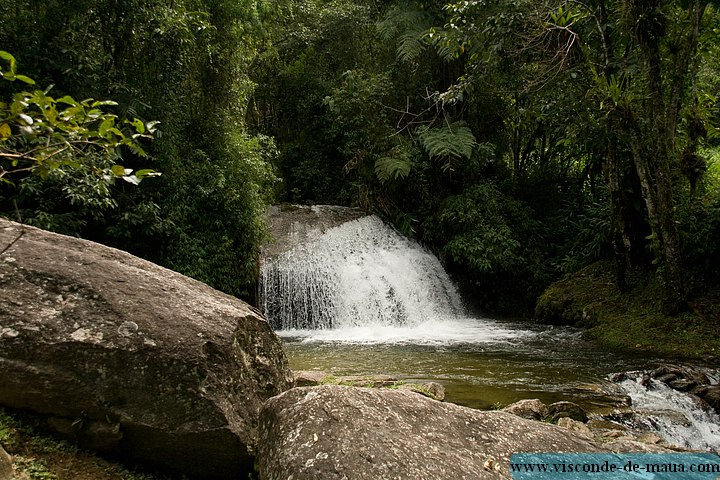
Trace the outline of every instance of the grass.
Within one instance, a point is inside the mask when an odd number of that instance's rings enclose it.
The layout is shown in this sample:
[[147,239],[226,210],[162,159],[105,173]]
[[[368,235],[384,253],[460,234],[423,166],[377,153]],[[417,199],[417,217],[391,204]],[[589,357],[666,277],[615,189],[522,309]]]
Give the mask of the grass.
[[634,278],[634,289],[625,293],[619,292],[614,282],[611,264],[598,262],[565,279],[555,283],[541,296],[536,309],[537,319],[548,323],[573,325],[587,328],[587,336],[614,349],[627,350],[665,356],[693,359],[717,359],[720,355],[720,337],[716,326],[720,323],[720,288],[707,286],[690,299],[690,310],[674,316],[665,315],[662,308],[662,286],[656,278]]
[[169,478],[131,470],[122,465],[108,461],[88,452],[82,450],[69,443],[38,432],[31,421],[23,416],[0,409],[0,445],[13,457],[16,479],[45,480],[170,480]]

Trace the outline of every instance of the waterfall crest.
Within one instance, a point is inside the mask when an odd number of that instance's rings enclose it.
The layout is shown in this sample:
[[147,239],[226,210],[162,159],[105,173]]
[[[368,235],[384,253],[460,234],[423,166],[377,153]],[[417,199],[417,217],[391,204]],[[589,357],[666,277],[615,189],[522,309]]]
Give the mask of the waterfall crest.
[[465,313],[458,292],[436,257],[419,244],[400,235],[377,217],[370,215],[328,229],[290,249],[264,260],[261,265],[260,304],[267,319],[276,330],[315,330],[374,325],[381,326],[412,326],[431,320],[453,319]]

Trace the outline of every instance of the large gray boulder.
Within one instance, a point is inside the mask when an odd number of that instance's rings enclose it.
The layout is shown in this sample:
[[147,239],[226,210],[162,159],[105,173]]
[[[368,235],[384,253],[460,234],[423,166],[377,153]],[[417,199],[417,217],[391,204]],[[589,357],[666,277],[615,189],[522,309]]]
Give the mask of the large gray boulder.
[[12,460],[9,454],[0,445],[0,480],[13,480],[13,469]]
[[0,256],[0,404],[43,414],[48,425],[92,447],[123,455],[134,461],[184,473],[193,478],[247,478],[256,447],[259,412],[263,401],[291,387],[292,377],[279,340],[259,314],[246,304],[196,281],[123,252],[94,243],[0,220],[0,252],[12,243]]
[[326,385],[322,386],[294,388],[268,401],[262,411],[260,425],[260,440],[257,463],[261,480],[345,479],[448,480],[509,478],[509,455],[520,452],[604,452],[608,451],[583,435],[543,423],[527,420],[505,412],[486,412],[432,400],[409,391]]

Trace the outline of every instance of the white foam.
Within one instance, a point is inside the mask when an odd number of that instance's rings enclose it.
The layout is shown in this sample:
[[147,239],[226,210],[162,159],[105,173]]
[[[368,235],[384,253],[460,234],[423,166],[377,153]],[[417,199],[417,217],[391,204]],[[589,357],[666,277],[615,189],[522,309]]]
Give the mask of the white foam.
[[291,250],[264,262],[261,269],[261,305],[266,316],[276,330],[365,330],[365,336],[383,326],[386,333],[394,334],[406,327],[411,328],[419,326],[429,321],[455,320],[465,312],[456,288],[435,256],[419,244],[400,235],[375,216],[367,216],[330,229],[311,242],[299,245]]
[[687,394],[676,391],[659,381],[651,380],[647,389],[640,384],[637,379],[627,379],[620,384],[624,391],[631,397],[633,408],[644,427],[656,433],[669,443],[690,449],[720,452],[720,417],[715,412],[702,409],[695,399]]
[[402,326],[383,324],[378,323],[359,326],[349,326],[332,329],[315,330],[309,329],[289,329],[277,331],[278,335],[285,338],[300,339],[305,342],[361,343],[372,344],[452,345],[463,344],[481,345],[486,344],[512,343],[536,334],[531,331],[505,327],[501,324],[491,320],[468,318],[458,318],[456,319],[430,320],[416,325],[408,326]]

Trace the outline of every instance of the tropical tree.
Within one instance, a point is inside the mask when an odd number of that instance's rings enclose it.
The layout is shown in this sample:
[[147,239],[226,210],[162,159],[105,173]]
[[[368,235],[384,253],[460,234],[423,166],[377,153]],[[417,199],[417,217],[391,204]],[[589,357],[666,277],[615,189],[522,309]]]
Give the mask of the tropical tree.
[[[76,100],[69,96],[56,99],[49,95],[48,90],[18,91],[9,102],[0,102],[0,180],[8,188],[19,188],[21,192],[37,182],[56,182],[61,186],[60,197],[80,209],[86,208],[100,211],[117,205],[109,187],[118,179],[137,185],[143,178],[160,174],[150,169],[132,170],[121,165],[123,149],[142,157],[147,156],[139,143],[141,139],[151,139],[158,122],[144,123],[138,118],[119,120],[117,115],[103,110],[103,107],[118,105],[115,101]],[[12,82],[18,81],[28,85],[35,85],[34,80],[17,72],[17,62],[9,52],[0,51],[0,58],[7,64],[0,67],[0,78]],[[47,224],[35,222],[29,221],[47,229]]]
[[[265,203],[275,190],[276,179],[270,164],[274,151],[272,139],[255,135],[245,126],[246,108],[255,85],[248,77],[249,66],[266,40],[262,17],[268,13],[264,2],[161,0],[156,2],[88,0],[74,2],[27,0],[12,0],[0,3],[0,45],[16,54],[23,72],[45,85],[53,84],[54,98],[113,98],[117,105],[78,104],[87,111],[100,107],[114,118],[114,124],[100,122],[86,126],[95,132],[101,131],[119,142],[114,128],[127,137],[138,133],[133,122],[136,117],[147,130],[148,121],[159,120],[152,144],[145,148],[148,158],[128,150],[122,165],[136,173],[149,165],[164,174],[140,189],[127,188],[122,181],[111,186],[112,198],[119,208],[101,210],[90,204],[85,208],[57,200],[68,182],[56,176],[27,178],[14,189],[2,186],[3,210],[10,215],[16,202],[26,222],[41,222],[48,227],[113,245],[193,276],[231,294],[251,298],[256,277],[259,246],[266,238],[263,220]],[[135,130],[129,134],[120,127]]]
[[[450,3],[446,7],[452,17],[446,27],[435,32],[436,43],[446,50],[465,57],[468,74],[458,80],[465,90],[484,83],[487,63],[498,63],[497,55],[512,59],[521,66],[513,71],[522,74],[522,93],[552,90],[557,94],[570,97],[588,112],[579,118],[591,119],[589,126],[598,133],[603,142],[593,144],[590,136],[571,137],[569,130],[560,140],[568,144],[584,143],[582,149],[599,154],[604,161],[605,175],[613,212],[616,247],[623,266],[637,263],[631,252],[642,250],[634,244],[646,241],[629,227],[637,219],[635,199],[640,199],[644,206],[642,214],[648,224],[654,260],[665,284],[668,309],[676,311],[684,305],[688,294],[683,271],[683,261],[675,211],[682,189],[677,180],[682,171],[700,172],[696,150],[705,133],[705,120],[694,106],[697,102],[698,41],[708,3],[696,0],[682,4],[660,0],[645,2],[630,0],[538,3],[513,0]],[[628,196],[624,185],[637,185],[634,195]]]

